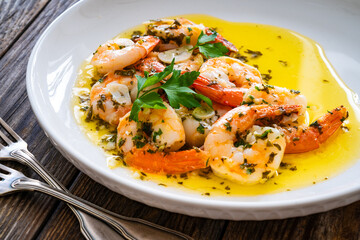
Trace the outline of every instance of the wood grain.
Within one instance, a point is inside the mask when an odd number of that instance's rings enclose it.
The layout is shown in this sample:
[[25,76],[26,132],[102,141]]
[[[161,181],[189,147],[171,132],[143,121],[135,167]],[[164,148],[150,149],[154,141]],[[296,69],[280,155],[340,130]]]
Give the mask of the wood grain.
[[[114,212],[122,215],[141,218],[158,224],[163,226],[183,232],[192,236],[196,239],[221,239],[222,235],[222,231],[226,222],[222,220],[213,220],[201,218],[197,218],[169,212],[155,208],[150,207],[122,196],[111,191],[97,183],[82,173],[76,180],[70,190],[76,195],[101,206]],[[63,204],[55,213],[44,228],[38,239],[54,239],[55,236],[59,239],[80,239],[82,238],[81,234],[77,231],[78,225],[75,218],[68,212],[70,211]]]
[[[65,3],[54,2],[46,6],[45,10],[35,20],[22,34],[22,30],[14,31],[10,34],[6,35],[7,40],[3,42],[11,42],[13,38],[16,34],[21,35],[11,46],[11,48],[0,58],[0,102],[1,106],[0,115],[21,136],[29,143],[29,148],[45,167],[66,185],[69,185],[76,177],[79,171],[70,164],[52,145],[39,126],[34,115],[31,110],[27,97],[25,83],[25,78],[27,62],[31,51],[39,35],[53,19],[66,9],[72,2],[69,1]],[[51,198],[41,194],[35,193],[21,193],[6,197],[0,198],[0,239],[33,239],[38,233],[59,203]],[[22,171],[28,176],[38,178],[38,176],[31,170],[19,164],[11,163],[10,166],[14,166],[18,169]],[[21,16],[22,19],[30,19],[34,11],[25,9],[23,15],[29,11],[30,16]],[[18,2],[9,2],[18,4],[18,9],[21,13],[23,5]],[[1,2],[1,10],[3,10],[4,2]],[[42,2],[34,3],[37,6]],[[12,18],[15,22],[20,20]],[[7,26],[13,26],[11,23]],[[0,25],[4,26],[2,22]]]
[[359,220],[360,214],[360,202],[356,202],[348,206],[340,208],[323,213],[315,214],[308,216],[281,220],[263,221],[230,221],[225,231],[224,239],[295,239],[355,239],[360,239],[360,224]]
[[33,21],[41,11],[48,2],[50,0],[14,0],[8,1],[0,0],[0,38],[0,58],[5,53],[8,48],[12,45],[23,32]]

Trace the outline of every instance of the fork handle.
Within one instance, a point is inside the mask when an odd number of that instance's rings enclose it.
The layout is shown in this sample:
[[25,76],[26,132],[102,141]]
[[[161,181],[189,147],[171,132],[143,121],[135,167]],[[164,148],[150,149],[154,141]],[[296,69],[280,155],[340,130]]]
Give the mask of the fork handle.
[[18,190],[31,190],[41,192],[57,198],[70,204],[108,223],[116,229],[126,240],[134,240],[138,239],[145,240],[156,240],[160,239],[169,240],[190,240],[192,238],[184,234],[143,220],[129,218],[122,216],[120,218],[112,216],[109,211],[62,190],[53,188],[43,182],[25,177],[17,179],[13,182],[12,187]]
[[[68,206],[73,212],[79,221],[81,231],[84,237],[88,240],[105,240],[124,239],[121,235],[108,225],[96,218],[76,208],[71,205]],[[38,162],[34,155],[26,149],[17,149],[9,153],[13,158],[21,163],[26,165],[33,169],[39,176],[51,186],[55,188],[63,190],[67,192],[68,190]]]

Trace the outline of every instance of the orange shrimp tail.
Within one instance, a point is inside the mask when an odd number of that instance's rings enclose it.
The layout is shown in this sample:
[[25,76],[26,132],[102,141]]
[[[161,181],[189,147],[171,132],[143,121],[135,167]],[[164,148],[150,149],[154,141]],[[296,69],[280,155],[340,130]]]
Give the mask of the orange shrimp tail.
[[294,128],[286,128],[281,131],[285,134],[286,144],[285,153],[302,153],[314,150],[320,147],[320,143],[318,139],[318,135],[319,135],[317,131],[311,128],[305,128],[299,127],[298,129]]
[[[219,42],[223,44],[229,51],[227,54],[229,55],[232,52],[238,52],[238,50],[235,45],[230,42],[223,37],[223,36],[218,33],[216,37],[214,42]],[[208,28],[207,27],[205,31],[207,35],[210,35],[214,33]]]
[[219,85],[216,83],[214,84],[206,78],[200,75],[194,82],[192,86],[202,94],[208,97],[212,100],[224,105],[235,107],[241,105],[243,98],[244,93],[242,89],[238,88],[224,88]]
[[348,118],[348,112],[344,106],[341,106],[327,113],[321,117],[316,121],[320,127],[317,127],[315,123],[315,122],[309,126],[317,129],[318,130],[320,134],[318,138],[320,143],[322,143],[326,141],[331,135],[335,133],[337,129],[341,126],[344,120]]
[[314,122],[308,127],[290,128],[285,129],[283,132],[285,134],[287,143],[286,146],[285,153],[301,153],[310,151],[319,148],[321,143],[324,143],[329,137],[335,133],[337,129],[341,126],[342,122],[348,117],[348,113],[345,107],[341,106],[325,114]]
[[200,150],[196,150],[194,149],[176,152],[164,153],[166,152],[152,152],[150,148],[144,149],[133,149],[125,158],[126,163],[130,166],[145,172],[151,173],[166,174],[172,174],[183,173],[207,167],[207,162],[210,156],[207,152]]
[[258,124],[263,125],[263,124],[267,125],[276,122],[277,118],[279,117],[283,117],[284,115],[288,115],[294,113],[298,113],[301,111],[302,107],[301,105],[277,105],[273,106],[265,105],[256,105],[251,107],[256,111],[258,122],[255,124]]

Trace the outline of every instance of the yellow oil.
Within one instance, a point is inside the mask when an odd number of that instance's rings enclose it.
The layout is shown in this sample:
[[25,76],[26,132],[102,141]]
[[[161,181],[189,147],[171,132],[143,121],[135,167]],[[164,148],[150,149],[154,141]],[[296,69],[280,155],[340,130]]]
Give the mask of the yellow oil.
[[[279,169],[279,176],[273,178],[263,184],[249,186],[241,185],[219,178],[210,173],[202,173],[194,172],[184,175],[166,176],[151,174],[137,174],[141,179],[154,181],[165,187],[175,186],[184,189],[192,190],[204,195],[252,195],[267,194],[288,191],[318,183],[334,176],[351,167],[360,156],[360,149],[358,145],[360,141],[360,112],[352,97],[352,93],[344,84],[332,69],[321,48],[316,42],[300,34],[287,29],[266,25],[250,23],[238,23],[226,21],[206,15],[182,15],[196,23],[202,23],[206,26],[213,27],[223,36],[240,49],[240,54],[246,57],[248,64],[256,66],[266,79],[269,79],[269,84],[298,90],[307,97],[310,122],[338,106],[343,105],[349,110],[349,118],[345,123],[349,131],[345,128],[340,129],[324,144],[318,149],[307,153],[299,154],[287,154],[282,161],[288,165]],[[93,142],[98,143],[100,136],[110,130],[104,129],[95,132],[95,123],[85,123],[84,118],[84,113],[80,111],[76,100],[74,99],[75,115],[83,129]],[[76,87],[89,87],[89,82],[93,74],[93,69],[85,62],[81,69]],[[145,30],[141,25],[117,35],[123,37],[129,37],[134,30]],[[110,168],[124,166],[112,156],[108,162]],[[247,50],[260,51],[262,55],[254,58]]]

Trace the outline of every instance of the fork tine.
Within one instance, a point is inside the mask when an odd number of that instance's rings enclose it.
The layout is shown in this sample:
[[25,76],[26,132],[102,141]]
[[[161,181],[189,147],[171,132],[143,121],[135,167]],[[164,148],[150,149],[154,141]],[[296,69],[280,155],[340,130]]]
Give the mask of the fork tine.
[[10,176],[8,174],[0,173],[0,179],[6,179],[7,176]]
[[1,169],[9,173],[13,173],[17,171],[16,170],[8,167],[2,164],[0,164],[0,169]]
[[4,133],[0,131],[0,136],[9,146],[12,142]]
[[13,138],[17,140],[18,141],[23,139],[7,124],[6,123],[1,117],[0,120],[0,125],[6,129]]

